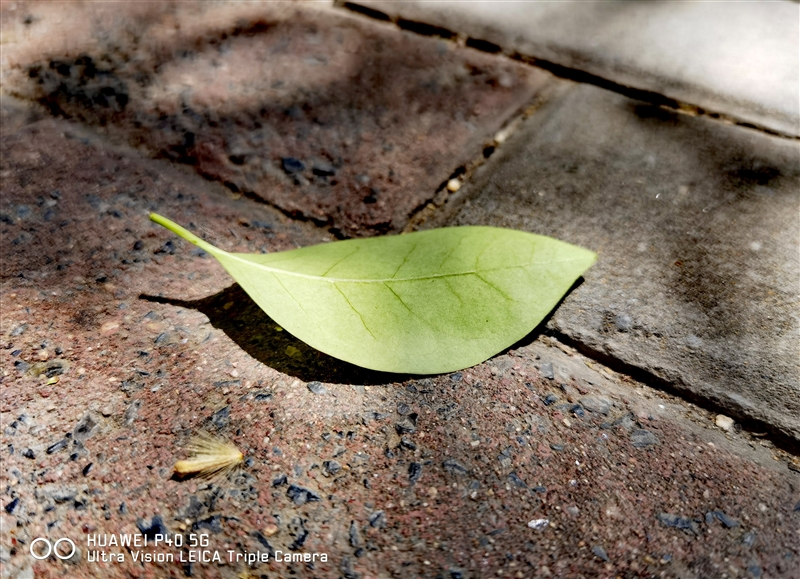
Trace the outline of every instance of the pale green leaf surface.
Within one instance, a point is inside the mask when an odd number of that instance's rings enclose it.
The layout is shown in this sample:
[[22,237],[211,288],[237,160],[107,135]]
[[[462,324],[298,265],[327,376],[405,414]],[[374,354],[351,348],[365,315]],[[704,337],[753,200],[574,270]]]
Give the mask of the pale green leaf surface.
[[402,373],[427,374],[454,371],[480,363],[524,337],[546,316],[597,257],[593,252],[555,239],[514,230],[477,226],[445,228],[402,235],[341,241],[271,254],[228,253],[213,246],[165,218],[151,213],[151,219],[210,253],[269,316],[299,339],[329,355],[369,369]]

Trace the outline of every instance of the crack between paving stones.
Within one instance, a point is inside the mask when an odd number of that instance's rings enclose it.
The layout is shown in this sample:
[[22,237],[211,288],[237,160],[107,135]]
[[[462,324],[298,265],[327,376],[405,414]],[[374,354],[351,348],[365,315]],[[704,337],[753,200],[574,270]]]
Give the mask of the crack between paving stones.
[[491,54],[500,55],[534,67],[546,70],[557,77],[584,84],[588,84],[623,95],[630,98],[655,105],[668,110],[691,116],[705,117],[714,121],[731,124],[793,141],[800,141],[800,135],[794,135],[770,128],[757,123],[740,119],[732,115],[717,112],[652,91],[625,85],[592,73],[510,50],[506,51],[500,46],[489,41],[471,37],[442,27],[399,17],[393,17],[378,10],[342,0],[335,0],[334,6],[378,21],[391,23],[401,29],[424,36],[435,36],[477,50]]
[[737,420],[745,430],[751,433],[766,433],[765,438],[783,451],[794,456],[800,456],[800,441],[763,420],[750,416],[744,411],[726,406],[708,396],[704,396],[693,391],[682,381],[672,381],[659,376],[651,371],[616,358],[560,331],[548,328],[543,333],[574,349],[584,356],[620,374],[625,375],[638,382],[676,397],[710,412],[728,415]]
[[[486,164],[522,125],[525,120],[531,116],[548,102],[554,91],[552,85],[545,85],[537,95],[529,102],[519,108],[509,116],[489,141],[484,144],[480,155],[475,156],[471,161],[458,167],[441,183],[432,196],[415,207],[410,213],[402,233],[406,233],[416,231],[446,205],[455,206],[467,200],[472,193],[467,186],[473,174],[481,167]],[[447,186],[452,179],[459,179],[461,186],[455,191],[450,191]]]
[[[336,0],[334,6],[383,22],[393,23],[399,28],[425,36],[437,36],[452,42],[462,42],[469,48],[492,54],[499,54],[525,64],[546,70],[555,76],[584,84],[590,84],[630,98],[655,105],[661,108],[691,116],[703,116],[712,120],[734,125],[791,140],[800,140],[800,136],[791,135],[668,97],[656,92],[627,86],[584,71],[513,52],[506,53],[501,47],[493,43],[461,35],[443,28],[400,18],[393,18],[382,12],[353,3]],[[769,440],[778,448],[794,456],[800,456],[800,442],[764,420],[753,418],[746,413],[728,408],[708,397],[697,394],[684,385],[663,378],[650,371],[613,357],[555,330],[546,330],[546,334],[575,349],[589,358],[637,381],[677,397],[711,412],[733,414],[747,431],[754,432],[766,432]],[[416,207],[410,214],[404,233],[416,230],[445,205],[464,201],[470,196],[448,191],[447,184],[451,179],[460,178],[464,184],[477,169],[483,165],[521,124],[547,101],[551,93],[545,89],[533,102],[511,116],[496,134],[490,145],[485,145],[482,155],[466,165],[461,165],[438,187],[433,196]]]

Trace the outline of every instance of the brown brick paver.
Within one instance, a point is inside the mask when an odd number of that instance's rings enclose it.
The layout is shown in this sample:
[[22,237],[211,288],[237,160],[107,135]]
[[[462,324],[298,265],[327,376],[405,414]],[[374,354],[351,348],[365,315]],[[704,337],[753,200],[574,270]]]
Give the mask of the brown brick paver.
[[[152,155],[192,165],[201,174],[265,200],[288,213],[332,226],[346,235],[366,235],[400,229],[413,211],[427,202],[450,173],[474,159],[497,130],[547,83],[550,75],[509,61],[499,62],[485,54],[432,38],[425,38],[339,13],[291,4],[259,4],[246,8],[225,4],[207,9],[178,3],[146,10],[124,6],[122,15],[103,6],[96,14],[92,4],[79,7],[93,34],[58,43],[52,40],[37,50],[15,46],[8,90],[45,104],[53,111],[105,129],[111,138],[139,146]],[[36,18],[29,28],[44,27],[61,11],[78,9],[69,4]]]

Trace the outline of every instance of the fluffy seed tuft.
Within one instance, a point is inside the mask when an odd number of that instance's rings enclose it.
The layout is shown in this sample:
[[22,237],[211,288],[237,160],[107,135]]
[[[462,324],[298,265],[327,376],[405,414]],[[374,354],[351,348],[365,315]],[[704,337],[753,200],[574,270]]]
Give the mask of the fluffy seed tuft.
[[190,455],[190,459],[177,461],[174,466],[174,472],[182,478],[196,477],[206,479],[215,478],[219,476],[225,476],[243,460],[243,453],[234,445],[228,441],[210,434],[204,431],[199,431],[190,441],[186,448]]

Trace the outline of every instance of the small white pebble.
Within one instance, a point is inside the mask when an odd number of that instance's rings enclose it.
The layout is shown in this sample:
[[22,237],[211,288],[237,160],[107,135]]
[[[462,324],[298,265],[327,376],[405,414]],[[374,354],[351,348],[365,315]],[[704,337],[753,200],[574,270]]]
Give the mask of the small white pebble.
[[527,525],[528,527],[533,529],[540,530],[546,528],[550,523],[549,519],[535,519],[528,522]]
[[715,422],[716,426],[726,431],[730,431],[734,423],[734,419],[724,415],[720,414],[716,416]]
[[451,192],[455,192],[459,190],[460,189],[462,184],[460,180],[453,178],[455,179],[450,179],[447,184],[447,190]]

